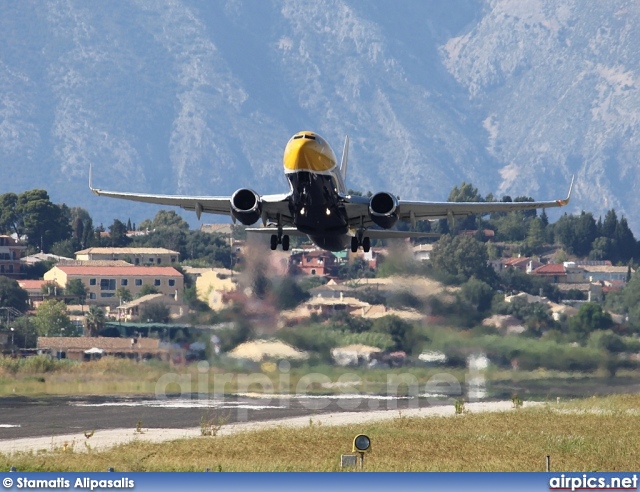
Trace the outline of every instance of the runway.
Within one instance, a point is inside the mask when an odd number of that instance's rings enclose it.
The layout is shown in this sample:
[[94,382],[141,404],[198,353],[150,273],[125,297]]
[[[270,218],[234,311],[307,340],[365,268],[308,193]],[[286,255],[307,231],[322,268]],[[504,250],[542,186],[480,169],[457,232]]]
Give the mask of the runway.
[[[215,400],[175,398],[163,401],[151,400],[147,397],[129,398],[96,397],[71,399],[67,398],[48,398],[39,400],[19,398],[0,400],[0,413],[3,422],[0,427],[0,452],[10,455],[17,452],[31,452],[38,453],[70,448],[76,452],[97,451],[136,441],[161,442],[184,438],[202,438],[200,420],[214,411],[228,419],[216,435],[227,436],[237,433],[271,428],[290,427],[349,425],[363,425],[370,422],[408,417],[454,416],[455,410],[453,404],[420,398],[359,397],[362,395],[340,395],[335,397],[289,398],[287,402],[279,398],[272,400],[239,396]],[[512,401],[466,402],[465,407],[472,412],[513,411]],[[539,405],[534,402],[525,402],[525,406]]]
[[272,420],[332,413],[406,409],[430,406],[435,402],[422,398],[412,398],[360,395],[341,395],[312,397],[314,396],[292,397],[288,395],[260,397],[229,395],[219,395],[211,398],[207,395],[193,395],[189,398],[181,397],[158,399],[149,396],[119,397],[86,396],[82,397],[44,397],[38,398],[16,397],[0,398],[0,450],[3,440],[30,437],[52,436],[86,431],[129,428],[133,431],[140,424],[147,429],[159,429],[163,428],[186,429],[199,426],[202,418],[223,417],[228,424]]

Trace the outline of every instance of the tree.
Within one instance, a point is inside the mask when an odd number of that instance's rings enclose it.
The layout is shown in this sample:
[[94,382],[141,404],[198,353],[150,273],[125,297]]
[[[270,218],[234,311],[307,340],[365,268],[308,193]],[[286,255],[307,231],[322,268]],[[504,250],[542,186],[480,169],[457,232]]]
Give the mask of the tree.
[[152,222],[152,229],[169,228],[175,228],[185,230],[185,231],[189,229],[189,224],[173,210],[159,210],[155,216]]
[[15,209],[15,220],[17,232],[28,236],[28,245],[40,248],[44,251],[48,251],[51,245],[56,242],[67,239],[71,236],[71,229],[68,218],[61,207],[52,203],[46,190],[36,189],[19,194]]
[[585,303],[580,309],[577,315],[573,316],[569,321],[569,329],[578,339],[582,341],[586,340],[593,331],[600,330],[605,330],[609,328],[613,325],[612,319],[609,313],[603,311],[600,305],[593,303]]
[[85,301],[88,294],[88,289],[80,279],[73,279],[67,282],[65,290],[66,295],[73,296],[77,299],[77,302],[81,305],[83,305]]
[[[484,200],[475,187],[470,183],[463,182],[459,189],[456,185],[450,193],[447,201],[452,202],[483,202]],[[455,224],[456,230],[464,230],[477,228],[477,220],[475,215],[471,215],[459,220]]]
[[546,237],[545,236],[545,229],[543,221],[537,217],[530,222],[526,240],[528,245],[532,251],[535,251],[544,245]]
[[85,316],[84,324],[86,329],[87,334],[91,337],[96,337],[99,333],[104,327],[106,323],[106,318],[103,310],[94,305],[90,307],[89,312]]
[[463,298],[474,307],[477,311],[482,312],[490,309],[492,300],[495,292],[491,286],[485,282],[472,277],[466,283],[462,284],[460,292]]
[[23,316],[13,321],[12,325],[15,330],[14,346],[16,347],[32,348],[37,346],[37,342],[38,334],[33,323],[33,318],[28,316]]
[[18,233],[16,207],[17,207],[18,195],[14,193],[6,193],[0,196],[0,233],[5,234]]
[[170,311],[169,307],[164,304],[158,304],[154,303],[152,304],[148,304],[143,307],[141,314],[141,320],[148,322],[161,323],[168,323],[170,318]]
[[157,288],[156,287],[149,284],[144,284],[141,288],[137,296],[138,298],[151,294],[158,294],[159,292]]
[[67,258],[73,258],[77,250],[72,240],[73,239],[66,239],[64,240],[58,241],[52,244],[50,251],[53,255],[61,256]]
[[486,245],[469,236],[456,236],[444,235],[435,244],[431,254],[431,259],[434,269],[448,275],[457,277],[460,282],[463,282],[474,276],[491,284],[495,279],[495,271],[487,265],[488,257]]
[[37,333],[41,336],[68,336],[72,334],[72,325],[68,315],[66,306],[64,302],[53,299],[49,299],[44,301],[37,309],[33,320]]
[[116,298],[117,296],[120,300],[121,305],[122,304],[130,302],[133,298],[131,291],[125,287],[119,287],[116,291]]
[[394,315],[377,318],[373,323],[371,330],[375,332],[386,333],[390,335],[394,344],[391,350],[401,350],[409,354],[413,353],[414,349],[418,350],[419,347],[416,347],[416,340],[414,334],[413,325]]
[[23,313],[28,310],[28,293],[20,287],[17,281],[4,276],[0,276],[0,307],[9,308],[13,308]]
[[109,228],[110,235],[109,240],[111,246],[116,247],[123,247],[129,244],[131,241],[126,235],[127,231],[127,227],[124,223],[115,218],[113,224]]
[[309,299],[310,295],[306,292],[293,280],[289,277],[285,277],[274,289],[275,298],[277,307],[281,310],[286,310],[293,309],[301,303]]

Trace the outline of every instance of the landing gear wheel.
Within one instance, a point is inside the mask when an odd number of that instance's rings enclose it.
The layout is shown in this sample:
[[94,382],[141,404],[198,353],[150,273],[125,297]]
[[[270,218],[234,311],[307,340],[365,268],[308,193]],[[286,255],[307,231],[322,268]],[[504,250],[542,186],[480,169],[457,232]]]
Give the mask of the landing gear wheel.
[[288,251],[289,249],[290,242],[289,237],[288,235],[284,235],[282,238],[282,247],[283,251]]
[[370,250],[371,245],[369,237],[364,237],[362,241],[363,252],[368,253]]
[[271,250],[276,250],[278,243],[278,238],[276,234],[272,235],[271,234],[270,243]]
[[351,238],[351,251],[355,254],[358,250],[359,245],[358,240],[355,236]]

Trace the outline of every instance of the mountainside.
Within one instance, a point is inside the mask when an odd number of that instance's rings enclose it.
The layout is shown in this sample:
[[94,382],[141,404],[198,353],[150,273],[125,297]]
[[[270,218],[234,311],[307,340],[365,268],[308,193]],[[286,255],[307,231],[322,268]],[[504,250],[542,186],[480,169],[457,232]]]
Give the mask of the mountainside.
[[[479,0],[378,2],[364,3],[353,0],[299,1],[229,0],[221,3],[194,0],[83,2],[49,1],[0,3],[0,193],[45,187],[55,201],[88,208],[96,223],[131,218],[135,223],[155,214],[157,207],[95,197],[87,188],[89,164],[93,162],[96,187],[143,192],[223,195],[247,185],[264,194],[286,190],[281,163],[285,143],[294,132],[311,128],[326,137],[340,156],[344,134],[351,136],[349,186],[365,190],[391,190],[403,198],[445,200],[452,186],[470,180],[484,194],[531,195],[540,200],[563,197],[572,173],[578,177],[571,211],[589,210],[598,215],[611,206],[627,216],[633,229],[640,232],[640,218],[633,214],[640,198],[634,191],[640,105],[636,80],[640,54],[632,42],[639,38],[640,5],[630,2],[580,2],[569,0]],[[203,216],[205,222],[221,221],[217,216]]]

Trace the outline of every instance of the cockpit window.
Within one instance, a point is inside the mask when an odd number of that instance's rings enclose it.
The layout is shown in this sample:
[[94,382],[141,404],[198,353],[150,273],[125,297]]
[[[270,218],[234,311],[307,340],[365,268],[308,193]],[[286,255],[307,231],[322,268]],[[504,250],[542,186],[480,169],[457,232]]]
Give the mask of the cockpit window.
[[313,135],[304,135],[304,138],[312,140],[316,140],[316,137]]
[[303,138],[303,135],[297,135],[292,138],[294,139],[298,139]]

